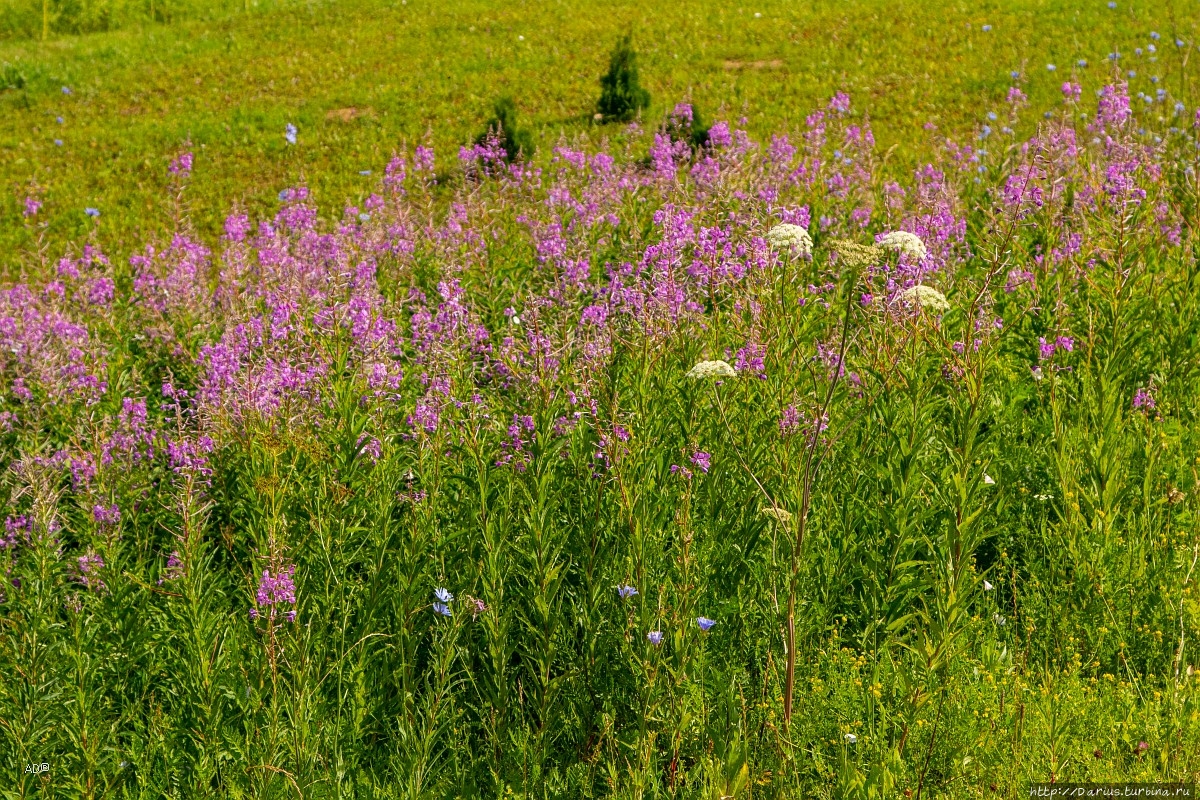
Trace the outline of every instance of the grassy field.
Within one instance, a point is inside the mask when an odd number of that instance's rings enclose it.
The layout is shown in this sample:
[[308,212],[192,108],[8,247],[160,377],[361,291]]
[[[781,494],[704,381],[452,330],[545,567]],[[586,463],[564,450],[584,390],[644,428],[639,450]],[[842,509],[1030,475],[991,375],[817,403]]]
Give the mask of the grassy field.
[[[896,800],[1026,798],[1034,782],[1200,781],[1200,116],[1194,97],[1194,6],[1021,3],[933,8],[919,3],[610,4],[179,5],[90,2],[5,7],[0,15],[0,165],[6,185],[0,239],[0,798],[595,798]],[[632,30],[653,102],[637,126],[591,120],[609,48]],[[496,96],[512,95],[539,148],[534,161],[509,160],[501,142],[472,143]],[[697,135],[683,98],[697,103],[711,127]]]
[[[79,36],[56,34],[41,42],[36,13],[0,43],[0,65],[10,88],[0,92],[0,252],[9,275],[14,269],[13,247],[30,244],[20,224],[20,203],[30,182],[44,187],[52,236],[58,244],[82,237],[92,226],[83,209],[99,208],[100,242],[122,252],[169,222],[160,203],[169,159],[189,142],[197,155],[192,214],[201,231],[211,237],[234,202],[258,213],[275,207],[278,190],[303,178],[325,208],[361,200],[373,182],[359,172],[379,169],[396,147],[432,136],[440,163],[451,167],[458,146],[478,132],[496,95],[511,93],[544,149],[562,137],[623,138],[621,125],[595,129],[589,125],[608,51],[620,32],[633,31],[653,105],[644,117],[652,129],[677,101],[690,97],[707,116],[747,117],[755,134],[796,127],[819,98],[844,89],[873,120],[883,150],[896,145],[895,160],[907,169],[929,151],[920,126],[930,120],[967,139],[1001,103],[1013,70],[1020,70],[1035,108],[1050,108],[1062,80],[1077,72],[1089,91],[1110,75],[1112,51],[1122,51],[1121,70],[1135,69],[1134,91],[1166,87],[1177,97],[1191,97],[1183,68],[1186,52],[1170,44],[1177,36],[1192,43],[1198,19],[1192,4],[1178,0],[1156,3],[1063,3],[1034,1],[932,4],[919,2],[714,3],[691,0],[661,6],[604,1],[592,4],[343,0],[243,7],[238,3],[180,10],[171,24],[152,24],[130,7],[125,29]],[[1133,54],[1161,32],[1159,54]],[[296,147],[286,145],[283,131],[290,122],[300,130]]]

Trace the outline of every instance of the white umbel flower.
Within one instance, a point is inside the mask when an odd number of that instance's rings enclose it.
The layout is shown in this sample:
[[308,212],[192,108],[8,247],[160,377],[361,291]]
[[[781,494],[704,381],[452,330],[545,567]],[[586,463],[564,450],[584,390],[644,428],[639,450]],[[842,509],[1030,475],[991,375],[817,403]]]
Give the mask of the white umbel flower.
[[900,300],[910,305],[937,312],[944,312],[950,309],[950,304],[942,293],[931,287],[922,284],[918,284],[903,291],[899,296]]
[[905,254],[914,260],[919,261],[925,258],[927,254],[927,249],[922,240],[915,234],[905,231],[893,231],[884,235],[877,243],[880,247]]
[[736,371],[728,362],[721,360],[710,360],[698,362],[687,374],[687,377],[695,379],[714,378],[727,378],[736,377]]
[[807,230],[799,225],[784,223],[775,226],[768,231],[766,239],[771,248],[777,251],[789,253],[794,256],[808,256],[812,254],[813,242]]

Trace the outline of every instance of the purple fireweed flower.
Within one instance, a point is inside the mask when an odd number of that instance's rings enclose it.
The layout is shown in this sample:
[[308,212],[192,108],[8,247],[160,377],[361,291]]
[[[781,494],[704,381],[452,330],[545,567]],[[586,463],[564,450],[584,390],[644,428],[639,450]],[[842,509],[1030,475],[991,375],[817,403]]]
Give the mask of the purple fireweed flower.
[[76,579],[88,589],[103,589],[107,587],[99,577],[99,572],[105,567],[105,563],[100,555],[90,552],[77,558]]
[[696,619],[697,626],[703,631],[706,632],[716,624],[717,621],[701,616]]
[[1156,409],[1156,401],[1149,391],[1144,388],[1139,388],[1135,394],[1133,401],[1133,408],[1147,411]]
[[660,646],[664,637],[663,631],[654,630],[647,633],[646,637],[650,644],[654,646]]
[[[157,582],[159,585],[163,585],[166,580],[174,580],[182,577],[183,571],[183,564],[178,551],[172,551],[169,558],[165,569],[162,575]],[[256,609],[252,609],[252,612],[256,613]]]
[[[295,606],[296,602],[295,585],[293,579],[295,567],[292,565],[274,575],[268,570],[264,570],[260,579],[255,598],[256,607],[269,609],[269,616],[274,619],[276,607],[288,605]],[[253,614],[251,618],[256,618],[257,614]]]
[[41,208],[43,203],[34,196],[28,196],[24,199],[23,216],[27,218],[35,216]]
[[97,503],[93,508],[93,518],[96,523],[101,526],[115,526],[120,522],[121,516],[118,506],[114,505],[107,507]]
[[700,471],[704,473],[708,473],[711,466],[711,454],[701,451],[696,451],[691,457],[691,461],[695,464]]
[[628,599],[638,594],[637,588],[629,585],[623,585],[617,588],[617,592],[622,599]]
[[186,176],[190,174],[193,164],[193,155],[190,151],[181,154],[173,160],[169,167],[170,174]]

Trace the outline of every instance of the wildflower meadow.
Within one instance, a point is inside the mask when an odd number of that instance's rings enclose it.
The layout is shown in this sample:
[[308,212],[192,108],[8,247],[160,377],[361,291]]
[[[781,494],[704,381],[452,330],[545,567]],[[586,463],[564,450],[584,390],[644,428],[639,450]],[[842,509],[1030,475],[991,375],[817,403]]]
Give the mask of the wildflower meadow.
[[183,146],[166,172],[168,231],[118,258],[88,234],[60,253],[50,244],[38,192],[23,195],[23,277],[0,290],[0,797],[334,798],[1019,798],[1031,782],[1122,780],[1194,783],[1200,775],[1200,531],[1196,515],[1200,462],[1200,185],[1196,110],[1170,98],[1140,99],[1116,72],[1094,93],[1063,75],[1060,101],[1043,117],[1013,80],[992,136],[913,127],[929,156],[915,170],[891,170],[856,99],[839,91],[771,136],[753,138],[737,115],[718,116],[698,140],[689,103],[613,142],[603,131],[564,136],[537,159],[512,158],[495,134],[450,154],[421,143],[377,165],[366,200],[339,212],[317,206],[303,182],[282,190],[272,214],[231,209],[219,237],[206,241],[190,221],[197,151]]

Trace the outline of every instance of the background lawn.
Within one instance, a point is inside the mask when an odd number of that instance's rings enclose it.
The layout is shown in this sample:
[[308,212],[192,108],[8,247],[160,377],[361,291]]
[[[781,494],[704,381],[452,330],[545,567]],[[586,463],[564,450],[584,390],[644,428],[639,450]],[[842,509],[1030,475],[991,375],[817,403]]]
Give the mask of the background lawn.
[[[74,4],[51,16],[49,37],[42,39],[42,4],[22,0],[0,12],[0,177],[0,268],[11,277],[19,271],[15,250],[31,243],[20,217],[21,200],[32,182],[44,190],[52,244],[80,239],[93,226],[83,209],[98,208],[100,243],[122,254],[169,222],[169,204],[163,204],[169,159],[190,141],[197,154],[190,210],[202,236],[214,237],[231,205],[241,204],[254,215],[275,207],[280,188],[304,180],[326,213],[366,196],[384,162],[398,145],[431,137],[442,169],[454,164],[457,147],[479,130],[495,97],[510,93],[543,148],[561,137],[628,137],[624,125],[597,127],[590,122],[608,52],[621,32],[633,32],[644,84],[653,92],[645,127],[652,129],[677,101],[690,97],[709,118],[745,118],[756,136],[800,125],[805,111],[840,88],[870,115],[882,149],[905,171],[928,150],[927,140],[913,135],[928,121],[969,139],[990,110],[1001,105],[1015,70],[1037,111],[1055,106],[1060,83],[1075,74],[1089,91],[1113,75],[1109,53],[1120,51],[1119,70],[1132,71],[1131,94],[1166,87],[1174,97],[1191,98],[1187,67],[1199,16],[1192,2],[1049,2],[922,3],[909,1],[720,3],[685,0],[664,4],[593,2],[502,3],[467,1],[206,3]],[[299,129],[297,146],[286,145],[283,129],[291,122]],[[1147,50],[1152,30],[1161,34],[1156,54]]]

